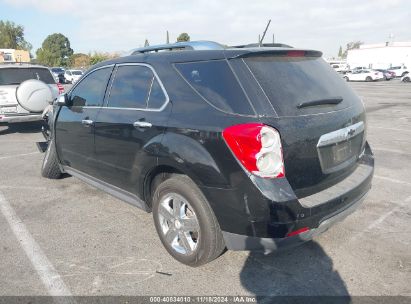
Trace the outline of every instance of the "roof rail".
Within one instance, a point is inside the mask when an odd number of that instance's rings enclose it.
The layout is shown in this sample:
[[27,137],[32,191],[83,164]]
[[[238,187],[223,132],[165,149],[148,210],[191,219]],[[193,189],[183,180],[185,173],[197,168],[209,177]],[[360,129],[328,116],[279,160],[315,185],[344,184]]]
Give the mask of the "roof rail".
[[130,55],[135,55],[141,53],[156,52],[166,50],[220,50],[224,50],[225,48],[224,46],[216,42],[210,41],[192,41],[190,42],[179,42],[171,44],[166,44],[150,46],[141,48],[133,49],[130,53]]

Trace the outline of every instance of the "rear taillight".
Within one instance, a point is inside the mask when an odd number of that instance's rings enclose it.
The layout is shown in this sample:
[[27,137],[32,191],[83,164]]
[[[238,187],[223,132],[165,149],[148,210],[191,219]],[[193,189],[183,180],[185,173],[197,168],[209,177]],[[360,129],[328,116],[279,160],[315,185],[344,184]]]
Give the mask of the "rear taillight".
[[251,173],[262,177],[271,178],[277,178],[284,177],[284,165],[283,161],[281,141],[279,132],[274,128],[258,123],[250,123],[246,124],[242,124],[229,127],[223,131],[223,136],[227,144],[240,163]]
[[58,83],[56,84],[58,88],[58,93],[60,94],[64,93],[64,88],[62,84]]

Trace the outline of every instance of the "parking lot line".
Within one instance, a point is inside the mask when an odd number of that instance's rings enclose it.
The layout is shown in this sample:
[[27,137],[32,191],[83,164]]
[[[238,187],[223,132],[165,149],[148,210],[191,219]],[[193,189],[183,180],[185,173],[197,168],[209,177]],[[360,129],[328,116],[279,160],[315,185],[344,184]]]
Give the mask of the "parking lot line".
[[411,202],[411,196],[408,196],[403,202],[399,202],[397,206],[389,211],[390,212],[385,213],[378,218],[367,226],[367,227],[355,235],[350,239],[350,241],[354,241],[361,237],[364,233],[369,232],[376,228],[377,227],[382,223],[390,216],[404,207],[410,202]]
[[37,151],[35,152],[33,152],[21,154],[17,154],[8,156],[4,156],[0,157],[0,160],[14,158],[18,157],[31,155],[41,153]]
[[406,185],[411,186],[411,183],[400,180],[395,179],[388,177],[377,175],[374,174],[374,177],[380,179],[388,181],[393,183],[402,184]]
[[391,215],[396,212],[403,207],[409,202],[411,201],[411,196],[403,200],[405,201],[401,203],[396,207],[390,211],[386,213],[380,217],[376,220],[372,222],[368,227],[367,225],[366,232],[368,229],[368,231],[375,228],[381,224],[387,218]]
[[411,155],[411,153],[406,152],[399,150],[395,149],[391,149],[383,148],[377,146],[373,146],[372,150],[386,152],[399,154],[406,155]]
[[378,126],[374,126],[370,124],[369,127],[371,130],[374,129],[381,129],[393,131],[400,132],[411,132],[411,130],[407,129],[397,128],[384,127]]
[[0,189],[4,189],[21,190],[34,190],[43,191],[48,189],[47,187],[31,186],[16,186],[4,185],[0,185]]
[[[48,259],[40,247],[31,235],[8,201],[7,201],[2,192],[0,192],[0,211],[6,219],[13,232],[26,254],[47,290],[50,296],[71,296],[71,292],[67,287],[54,267]],[[62,298],[64,303],[77,303],[73,300],[69,298]]]

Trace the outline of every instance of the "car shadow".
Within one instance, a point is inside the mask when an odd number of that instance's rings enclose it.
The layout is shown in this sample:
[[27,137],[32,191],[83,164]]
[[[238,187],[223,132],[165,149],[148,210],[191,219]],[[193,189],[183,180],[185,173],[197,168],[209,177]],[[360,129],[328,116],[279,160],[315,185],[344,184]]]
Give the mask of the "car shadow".
[[317,303],[322,303],[325,297],[331,296],[339,303],[350,303],[350,297],[346,285],[338,272],[334,269],[332,260],[326,253],[320,245],[314,241],[310,241],[298,247],[269,254],[265,254],[261,252],[250,252],[246,261],[240,274],[240,280],[244,288],[257,297],[257,303],[267,303],[275,300],[279,300],[283,303],[306,303],[310,300],[316,300]]
[[41,128],[43,123],[42,121],[36,121],[34,122],[16,123],[5,125],[0,125],[0,135],[3,135],[17,133],[37,133],[41,132]]

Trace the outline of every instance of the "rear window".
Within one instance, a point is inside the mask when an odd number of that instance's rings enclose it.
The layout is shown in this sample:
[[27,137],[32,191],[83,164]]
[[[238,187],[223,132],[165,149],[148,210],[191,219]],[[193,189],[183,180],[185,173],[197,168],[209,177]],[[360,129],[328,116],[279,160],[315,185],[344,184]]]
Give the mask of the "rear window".
[[60,68],[53,68],[51,69],[53,73],[64,73],[64,70]]
[[241,87],[235,77],[226,60],[216,60],[214,61],[207,61],[177,64],[175,65],[177,69],[194,90],[208,102],[215,107],[225,112],[246,115],[253,115],[255,114]]
[[25,81],[31,79],[37,79],[42,81],[48,84],[54,84],[55,80],[49,70],[44,68],[0,68],[0,85],[11,85],[16,84],[16,85],[20,84]]
[[[295,116],[345,108],[358,98],[352,90],[345,82],[324,60],[319,57],[295,57],[273,56],[261,56],[259,57],[249,57],[244,60],[260,84],[274,108],[279,116]],[[325,105],[300,109],[297,108],[298,105],[305,102],[335,97],[339,96],[343,98],[343,102],[337,105]]]

